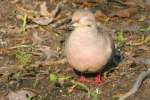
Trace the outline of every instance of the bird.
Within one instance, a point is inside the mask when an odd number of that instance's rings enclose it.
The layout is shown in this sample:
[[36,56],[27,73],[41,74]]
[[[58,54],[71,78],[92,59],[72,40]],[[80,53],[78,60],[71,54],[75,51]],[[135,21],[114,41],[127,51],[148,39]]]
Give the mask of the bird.
[[[105,67],[105,65],[109,62],[112,57],[114,48],[114,42],[112,37],[110,33],[102,27],[98,26],[97,21],[94,15],[90,10],[80,9],[74,12],[72,16],[72,21],[74,28],[67,40],[65,46],[65,52],[67,60],[70,66],[74,69],[82,73],[87,73],[85,72],[92,73],[101,72]],[[98,76],[97,77],[95,80],[95,82],[97,78],[101,78]],[[80,78],[83,79],[83,77]],[[98,80],[101,81],[101,79]]]

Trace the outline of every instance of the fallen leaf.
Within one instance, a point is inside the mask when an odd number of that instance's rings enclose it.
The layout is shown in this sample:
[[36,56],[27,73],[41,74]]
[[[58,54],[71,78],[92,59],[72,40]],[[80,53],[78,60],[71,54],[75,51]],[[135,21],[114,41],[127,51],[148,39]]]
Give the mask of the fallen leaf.
[[13,92],[15,91],[10,91],[6,97],[10,99],[8,100],[31,100],[29,98],[35,97],[37,95],[31,91],[23,89],[21,90],[20,90]]
[[128,1],[128,0],[123,3],[125,4],[129,7],[137,7],[137,3],[133,1]]
[[144,21],[145,24],[150,25],[150,18],[146,18]]
[[146,8],[146,9],[150,9],[150,0],[145,0],[144,4]]
[[113,98],[118,98],[124,95],[120,93],[113,95]]
[[43,2],[40,6],[40,14],[45,17],[51,16],[50,15],[50,14],[47,9],[46,2]]
[[129,23],[128,25],[124,27],[123,31],[134,32],[136,32],[140,30],[141,26],[135,23],[131,24],[133,23]]
[[31,20],[37,24],[42,25],[46,25],[50,24],[53,20],[53,18],[45,17],[41,17],[37,18],[34,18]]
[[53,51],[49,46],[40,46],[41,47],[37,50],[43,51],[42,52],[48,57],[46,58],[47,60],[53,57],[56,57],[58,55],[57,52]]
[[147,17],[143,16],[137,20],[140,22],[144,22],[144,21],[146,18]]
[[10,52],[8,49],[4,48],[0,48],[0,55],[2,55],[6,54]]
[[128,6],[129,7],[138,7],[145,8],[144,5],[144,1],[146,0],[125,0],[124,4]]
[[33,33],[33,42],[34,44],[38,44],[39,42],[39,44],[43,41],[44,41],[40,36],[39,38],[38,33]]
[[130,17],[137,12],[137,8],[130,8],[126,9],[120,10],[114,13],[113,13],[110,15],[111,17],[116,16],[125,18],[126,17]]
[[103,12],[102,14],[102,11],[98,10],[99,11],[96,11],[95,15],[96,19],[100,20],[101,21],[105,21],[110,17],[106,16]]

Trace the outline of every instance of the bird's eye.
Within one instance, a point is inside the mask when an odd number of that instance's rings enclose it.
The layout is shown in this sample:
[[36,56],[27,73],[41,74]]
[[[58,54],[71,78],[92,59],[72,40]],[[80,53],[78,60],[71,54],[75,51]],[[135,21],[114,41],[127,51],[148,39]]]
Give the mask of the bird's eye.
[[86,25],[89,27],[91,27],[91,25]]

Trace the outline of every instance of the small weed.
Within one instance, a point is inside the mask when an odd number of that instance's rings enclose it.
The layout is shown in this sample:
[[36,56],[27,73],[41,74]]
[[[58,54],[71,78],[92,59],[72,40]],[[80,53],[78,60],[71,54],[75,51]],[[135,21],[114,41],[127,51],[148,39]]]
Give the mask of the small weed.
[[98,97],[101,93],[102,92],[98,89],[94,90],[96,91],[90,93],[92,100],[99,100]]
[[49,80],[50,82],[54,82],[54,83],[58,81],[58,76],[56,74],[52,73],[49,75]]
[[72,80],[71,81],[74,85],[75,87],[81,90],[84,90],[88,92],[88,96],[90,97],[90,91],[89,87],[82,83]]
[[82,83],[72,80],[70,81],[72,82],[74,87],[72,88],[76,88],[75,87],[81,90],[84,90],[88,92],[88,97],[92,98],[90,99],[93,100],[98,100],[98,97],[101,93],[102,92],[98,89],[97,88],[94,92],[90,91],[90,88],[86,85]]
[[24,15],[22,19],[23,23],[22,24],[22,32],[25,32],[27,23],[27,15]]
[[27,99],[28,100],[32,100],[34,98],[32,96],[28,96]]
[[125,39],[123,35],[123,32],[117,32],[117,34],[115,38],[115,43],[116,43],[118,48],[122,47],[124,45],[125,41]]
[[16,57],[18,60],[22,65],[26,65],[29,60],[30,60],[31,56],[32,55],[24,51],[21,51],[19,48],[16,53]]
[[36,88],[40,80],[38,79],[40,78],[36,78],[33,84],[33,87]]
[[150,24],[148,27],[140,29],[141,32],[150,32]]

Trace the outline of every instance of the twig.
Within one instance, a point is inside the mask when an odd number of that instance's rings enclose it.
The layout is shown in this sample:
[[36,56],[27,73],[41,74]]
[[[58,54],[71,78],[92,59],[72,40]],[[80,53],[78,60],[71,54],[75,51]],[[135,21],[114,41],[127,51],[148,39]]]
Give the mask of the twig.
[[20,48],[24,48],[33,47],[30,45],[19,45],[11,47],[8,49],[13,49]]
[[[52,11],[50,16],[40,17],[36,18],[32,18],[32,21],[36,23],[36,24],[43,25],[47,25],[53,22],[55,17],[56,17],[61,8],[62,4],[62,2],[59,2],[54,10]],[[41,10],[42,9],[47,13],[48,16],[49,14],[49,12],[45,9],[47,8],[43,8],[41,6]],[[44,12],[43,16],[45,14]],[[46,6],[45,2],[44,3]],[[43,6],[43,5],[42,4],[42,6]],[[41,11],[41,12],[42,12],[43,11]]]
[[64,57],[64,59],[60,59],[56,61],[50,61],[36,62],[36,63],[31,65],[31,66],[36,68],[36,67],[40,65],[46,68],[49,66],[54,65],[64,64],[68,62],[67,61]]
[[38,35],[38,33],[33,33],[33,37],[40,43],[43,41],[45,41],[40,37]]
[[122,0],[108,0],[108,2],[114,2],[119,4],[123,6],[126,6]]
[[48,24],[52,23],[54,20],[54,19],[57,15],[61,8],[62,4],[62,2],[59,2],[56,7],[52,12],[50,17],[49,22]]
[[148,69],[145,73],[145,71],[141,73],[137,79],[138,80],[134,83],[133,87],[128,91],[130,92],[128,92],[119,98],[119,100],[124,100],[128,97],[133,94],[138,90],[142,83],[144,79],[148,78],[149,76],[150,78],[150,69]]
[[138,46],[143,45],[147,43],[147,44],[150,43],[150,36],[146,37],[145,38],[145,39],[140,42],[132,43],[134,42],[128,43],[127,42],[128,45],[133,46]]
[[61,19],[51,25],[53,27],[51,28],[56,28],[64,24],[69,22],[71,20],[68,18],[63,18],[65,19]]
[[58,13],[59,12],[63,2],[59,2],[56,7],[52,12],[52,17],[55,17]]
[[46,61],[41,64],[44,66],[57,65],[66,63],[68,61],[65,59],[66,58],[55,61]]

